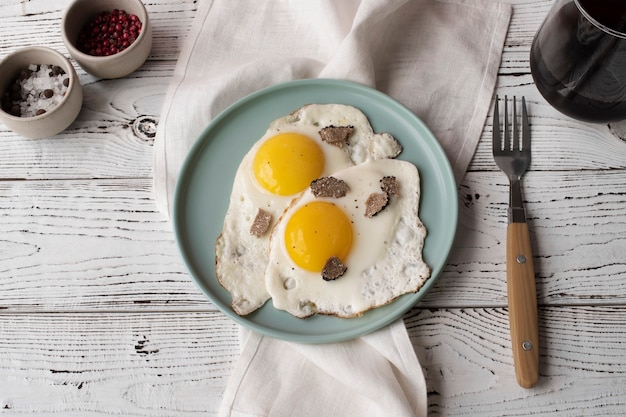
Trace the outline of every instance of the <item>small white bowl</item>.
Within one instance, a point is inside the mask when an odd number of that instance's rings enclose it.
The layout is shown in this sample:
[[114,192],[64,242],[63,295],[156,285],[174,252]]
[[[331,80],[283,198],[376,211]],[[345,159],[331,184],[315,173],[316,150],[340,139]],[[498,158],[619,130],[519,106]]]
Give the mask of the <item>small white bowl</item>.
[[[133,72],[143,64],[149,55],[152,45],[152,29],[148,14],[141,0],[75,0],[65,12],[62,21],[61,31],[63,40],[70,55],[85,71],[99,78],[110,79],[123,77]],[[100,13],[113,11],[114,9],[123,10],[138,17],[142,24],[140,33],[134,42],[126,49],[108,56],[95,56],[81,51],[77,44],[79,34],[84,25]]]
[[69,75],[69,84],[63,97],[58,104],[40,115],[28,117],[22,117],[11,114],[0,108],[0,121],[16,133],[29,138],[43,138],[52,136],[66,129],[77,117],[82,107],[83,99],[83,91],[74,67],[67,58],[57,51],[46,47],[33,46],[20,49],[6,56],[0,63],[0,94],[4,94],[20,75],[21,71],[27,69],[29,65],[35,64],[42,65],[52,65],[61,67],[65,73]]

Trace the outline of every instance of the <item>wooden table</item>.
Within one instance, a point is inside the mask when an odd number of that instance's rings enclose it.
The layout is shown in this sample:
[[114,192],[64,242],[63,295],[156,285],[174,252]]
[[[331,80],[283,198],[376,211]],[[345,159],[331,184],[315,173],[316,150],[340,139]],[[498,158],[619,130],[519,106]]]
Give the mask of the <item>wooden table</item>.
[[[76,123],[53,139],[26,140],[0,125],[0,415],[65,416],[214,416],[238,352],[238,327],[207,300],[195,286],[180,258],[170,222],[155,209],[152,193],[153,142],[164,95],[197,6],[194,0],[160,0],[146,4],[154,25],[154,45],[150,59],[141,69],[124,79],[101,81],[78,69],[85,94],[84,107]],[[515,7],[500,70],[497,94],[525,95],[529,103],[533,140],[533,164],[523,183],[535,261],[539,308],[540,382],[534,389],[522,389],[515,383],[508,329],[504,257],[508,182],[492,161],[490,143],[492,118],[488,118],[478,149],[459,190],[460,214],[458,236],[448,264],[434,289],[404,317],[426,377],[430,415],[519,416],[542,414],[553,416],[626,415],[626,124],[590,125],[568,119],[551,108],[538,93],[529,74],[528,56],[532,38],[550,6],[551,0],[509,0]],[[0,0],[0,55],[30,44],[46,45],[67,54],[59,32],[60,16],[70,0]]]

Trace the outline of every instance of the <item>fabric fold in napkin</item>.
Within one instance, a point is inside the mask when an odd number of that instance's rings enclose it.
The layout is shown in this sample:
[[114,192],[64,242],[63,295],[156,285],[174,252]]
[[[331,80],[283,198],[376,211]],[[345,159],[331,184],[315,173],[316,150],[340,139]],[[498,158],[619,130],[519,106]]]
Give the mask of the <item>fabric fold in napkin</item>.
[[314,345],[292,343],[264,337],[247,330],[242,331],[242,352],[223,399],[219,415],[236,417],[263,416],[313,417],[328,416],[363,416],[426,417],[427,398],[424,377],[403,321],[399,321],[367,336],[336,344]]
[[[159,210],[168,215],[171,208],[177,176],[191,145],[214,117],[239,99],[259,89],[290,80],[308,78],[335,78],[358,82],[380,90],[404,104],[426,123],[443,146],[460,183],[478,143],[490,105],[512,9],[511,5],[493,0],[306,0],[204,0],[199,2],[191,32],[183,47],[164,104],[155,142],[154,195]],[[353,341],[326,345],[301,345],[275,340],[245,331],[242,340],[242,357],[237,363],[224,397],[221,416],[250,416],[369,415],[426,416],[426,401],[422,372],[401,320],[391,326]],[[365,401],[379,390],[386,393],[379,401]],[[337,369],[355,376],[338,379],[332,372]],[[301,386],[306,397],[295,396]],[[395,412],[379,412],[385,406]]]

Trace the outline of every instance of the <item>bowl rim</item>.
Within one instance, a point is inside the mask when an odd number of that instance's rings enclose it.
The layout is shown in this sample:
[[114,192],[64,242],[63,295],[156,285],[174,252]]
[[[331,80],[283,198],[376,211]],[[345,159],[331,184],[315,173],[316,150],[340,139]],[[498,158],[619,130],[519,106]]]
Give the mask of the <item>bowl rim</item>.
[[[65,72],[69,74],[70,80],[70,84],[66,93],[57,105],[50,110],[40,115],[30,116],[28,117],[16,116],[7,112],[0,107],[0,111],[3,117],[9,120],[29,122],[41,120],[50,117],[62,108],[61,107],[69,100],[71,94],[76,87],[76,83],[79,83],[78,77],[71,62],[70,62],[68,58],[58,51],[49,47],[33,45],[20,48],[12,52],[3,58],[0,62],[0,68],[12,59],[27,52],[36,51],[48,54],[54,55],[61,59],[67,66],[64,70],[71,69]],[[42,65],[45,63],[40,63],[38,64]]]
[[[103,62],[118,60],[134,51],[147,35],[149,22],[149,15],[142,0],[126,0],[119,2],[123,6],[117,7],[113,7],[122,10],[124,5],[132,1],[139,6],[142,16],[138,16],[142,24],[141,31],[135,41],[122,51],[108,56],[97,56],[88,54],[83,52],[75,45],[75,41],[69,39],[66,28],[67,21],[67,17],[72,10],[77,4],[91,2],[91,0],[75,0],[66,8],[61,21],[61,34],[66,47],[72,56],[80,58],[80,60],[95,60]],[[84,24],[89,19],[85,19]]]

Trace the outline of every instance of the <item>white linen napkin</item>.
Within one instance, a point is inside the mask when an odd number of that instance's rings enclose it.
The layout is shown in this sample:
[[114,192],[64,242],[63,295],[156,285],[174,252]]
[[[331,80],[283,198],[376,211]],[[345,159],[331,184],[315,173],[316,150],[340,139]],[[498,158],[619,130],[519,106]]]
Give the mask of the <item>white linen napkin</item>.
[[[489,0],[237,0],[204,0],[199,3],[193,27],[183,47],[164,105],[155,143],[154,188],[156,204],[163,213],[169,213],[178,172],[191,145],[214,117],[238,99],[261,88],[289,80],[307,78],[337,78],[363,83],[389,94],[415,112],[433,132],[443,146],[460,183],[475,150],[489,109],[512,8],[510,4]],[[425,416],[427,404],[423,374],[403,323],[401,319],[389,327],[352,341],[326,345],[302,345],[275,340],[242,330],[242,352],[227,386],[220,416],[380,416]]]
[[250,331],[243,331],[243,349],[224,396],[219,415],[237,417],[266,416],[310,417],[331,416],[360,416],[426,417],[427,401],[424,377],[403,321],[399,320],[388,326],[364,337],[336,344],[310,345],[287,342],[269,338]]

